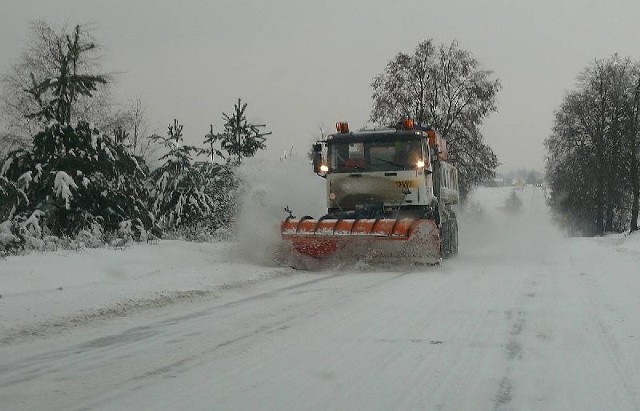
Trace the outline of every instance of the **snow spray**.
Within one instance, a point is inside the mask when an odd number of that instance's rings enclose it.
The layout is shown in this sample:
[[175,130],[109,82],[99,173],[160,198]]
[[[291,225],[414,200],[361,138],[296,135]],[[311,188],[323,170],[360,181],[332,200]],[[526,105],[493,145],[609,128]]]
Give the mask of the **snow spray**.
[[280,263],[279,256],[286,245],[282,240],[280,234],[280,222],[289,215],[284,210],[287,206],[296,217],[307,215],[318,217],[326,213],[325,180],[314,174],[311,161],[306,154],[297,154],[293,153],[285,158],[277,159],[252,159],[243,164],[240,170],[241,185],[240,206],[237,221],[238,258],[262,265],[275,265]]

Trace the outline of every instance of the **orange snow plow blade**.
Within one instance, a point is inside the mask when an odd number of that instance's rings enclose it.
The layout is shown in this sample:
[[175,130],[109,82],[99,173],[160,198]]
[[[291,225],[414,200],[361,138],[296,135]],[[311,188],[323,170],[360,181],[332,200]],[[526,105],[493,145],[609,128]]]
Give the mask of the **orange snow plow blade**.
[[291,242],[291,252],[319,260],[334,257],[361,258],[434,264],[440,260],[440,240],[439,229],[433,220],[409,218],[393,219],[336,219],[288,218],[281,223],[282,238]]

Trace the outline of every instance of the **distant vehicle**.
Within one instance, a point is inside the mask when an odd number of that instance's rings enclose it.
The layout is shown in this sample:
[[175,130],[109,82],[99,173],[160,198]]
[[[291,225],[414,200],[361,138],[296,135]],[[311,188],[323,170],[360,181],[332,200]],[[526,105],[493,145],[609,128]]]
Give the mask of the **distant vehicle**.
[[522,190],[526,186],[526,182],[522,179],[517,179],[513,181],[512,185],[517,189]]

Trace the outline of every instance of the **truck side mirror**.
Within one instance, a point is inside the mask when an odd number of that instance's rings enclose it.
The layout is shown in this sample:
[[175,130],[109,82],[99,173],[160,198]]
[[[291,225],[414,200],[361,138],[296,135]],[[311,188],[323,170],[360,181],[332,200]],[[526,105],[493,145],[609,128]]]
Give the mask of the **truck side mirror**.
[[322,145],[320,144],[314,144],[312,147],[312,152],[313,164],[314,172],[317,174],[323,174],[326,172],[321,169],[322,165],[323,167],[322,156]]

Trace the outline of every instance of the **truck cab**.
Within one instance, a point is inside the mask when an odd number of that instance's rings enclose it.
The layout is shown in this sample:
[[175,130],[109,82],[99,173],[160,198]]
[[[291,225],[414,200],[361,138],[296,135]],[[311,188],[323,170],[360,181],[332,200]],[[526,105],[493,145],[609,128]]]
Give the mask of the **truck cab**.
[[447,157],[446,142],[432,128],[414,125],[413,121],[408,120],[393,128],[350,132],[347,123],[337,123],[337,133],[328,136],[326,140],[314,145],[314,171],[327,180],[327,207],[329,216],[342,218],[376,218],[406,216],[438,219],[442,206],[458,203],[457,170],[445,161]]

